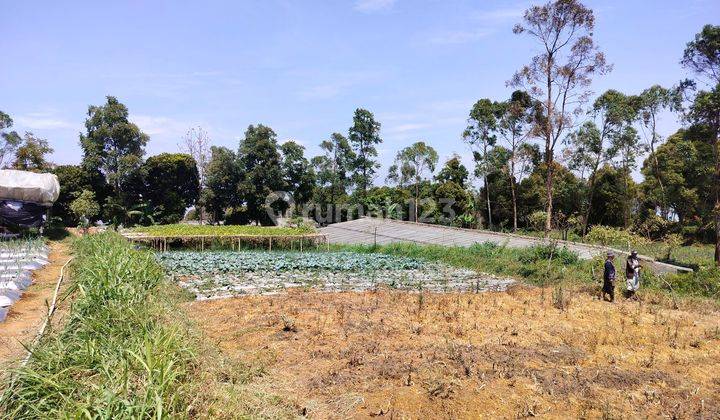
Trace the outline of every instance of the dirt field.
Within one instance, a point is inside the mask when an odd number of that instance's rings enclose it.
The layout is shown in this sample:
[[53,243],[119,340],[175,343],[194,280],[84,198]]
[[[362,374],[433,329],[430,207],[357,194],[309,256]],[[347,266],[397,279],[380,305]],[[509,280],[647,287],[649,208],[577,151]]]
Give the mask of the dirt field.
[[567,311],[554,308],[552,290],[513,288],[507,292],[472,294],[422,294],[392,291],[332,293],[293,292],[287,295],[246,297],[186,304],[187,313],[199,324],[209,342],[214,343],[244,374],[242,393],[262,401],[253,407],[242,407],[255,415],[278,415],[273,406],[289,408],[295,414],[318,418],[372,417],[395,418],[513,418],[534,416],[553,417],[633,417],[718,418],[720,414],[720,313],[709,310],[686,311],[633,302],[605,303],[579,291],[571,295]]
[[0,367],[5,366],[8,362],[12,362],[26,354],[23,345],[33,340],[45,318],[61,268],[69,260],[69,253],[68,244],[61,242],[50,242],[49,264],[42,268],[33,272],[34,283],[27,288],[20,299],[12,306],[7,318],[0,326]]

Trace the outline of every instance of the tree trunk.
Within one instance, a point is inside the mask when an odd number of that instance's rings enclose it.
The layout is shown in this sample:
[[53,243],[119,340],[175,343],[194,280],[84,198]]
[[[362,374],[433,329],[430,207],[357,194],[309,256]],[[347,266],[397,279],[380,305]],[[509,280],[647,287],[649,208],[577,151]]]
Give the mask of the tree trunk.
[[716,167],[715,170],[715,206],[714,211],[716,238],[714,259],[717,266],[720,266],[720,149],[720,144],[719,146],[720,138],[716,137],[714,145],[714,151]]
[[655,154],[654,144],[651,143],[651,155],[653,156],[654,168],[654,174],[660,188],[661,192],[661,204],[660,202],[661,209],[661,213],[666,220],[668,217],[668,213],[665,196],[665,191],[659,171],[659,164],[656,153]]
[[630,169],[627,163],[627,159],[625,159],[625,167],[623,170],[623,182],[625,185],[625,189],[623,208],[623,219],[624,228],[627,229],[630,224],[630,207],[628,203],[630,196],[630,187],[627,182],[630,175]]
[[552,161],[550,161],[548,165],[547,175],[546,182],[546,198],[547,202],[546,207],[545,235],[545,239],[549,237],[552,227],[553,198],[553,178]]
[[594,196],[594,173],[590,181],[588,197],[588,206],[584,216],[582,234],[583,238],[586,235],[589,223],[589,217],[591,213],[593,196]]
[[514,168],[514,161],[511,161],[511,171],[509,175],[510,181],[511,193],[513,209],[513,232],[517,232],[517,204],[515,187]]
[[546,216],[544,238],[549,238],[552,227],[553,195],[553,168],[552,166],[554,157],[553,146],[553,127],[552,120],[554,116],[552,85],[552,76],[551,65],[554,60],[553,53],[548,53],[546,75],[547,76],[546,85],[547,92],[546,105],[545,148],[545,161],[547,166],[546,185]]
[[492,230],[493,225],[492,220],[491,214],[490,193],[487,177],[484,177],[485,188],[486,192],[487,209],[488,215],[488,228]]
[[596,159],[595,165],[592,173],[589,180],[588,205],[588,207],[584,216],[582,234],[583,238],[586,235],[589,223],[589,217],[591,213],[593,196],[594,196],[594,191],[596,178],[596,174],[599,167],[600,161],[600,155],[598,155]]
[[418,206],[419,186],[419,182],[416,178],[415,195],[414,215],[414,221],[418,223]]

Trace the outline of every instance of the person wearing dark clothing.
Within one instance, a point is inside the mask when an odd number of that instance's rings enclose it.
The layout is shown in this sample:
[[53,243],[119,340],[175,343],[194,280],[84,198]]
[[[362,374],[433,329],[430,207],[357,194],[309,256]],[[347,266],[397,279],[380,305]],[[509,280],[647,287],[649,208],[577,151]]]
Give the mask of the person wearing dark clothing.
[[603,285],[602,294],[603,299],[605,299],[606,295],[609,296],[609,301],[614,302],[615,281],[616,275],[616,271],[613,263],[614,257],[614,252],[607,252],[607,258],[604,265]]

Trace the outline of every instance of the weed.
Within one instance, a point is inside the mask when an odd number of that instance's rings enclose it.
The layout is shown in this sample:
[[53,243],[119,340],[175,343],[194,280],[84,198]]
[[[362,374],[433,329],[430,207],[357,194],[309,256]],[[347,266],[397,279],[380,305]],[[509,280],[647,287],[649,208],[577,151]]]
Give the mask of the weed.
[[559,310],[564,311],[568,309],[570,305],[571,301],[571,296],[565,292],[563,286],[560,284],[554,288],[553,293],[553,306]]
[[282,331],[289,332],[297,332],[298,330],[296,325],[295,320],[288,316],[284,315],[281,316],[282,327]]

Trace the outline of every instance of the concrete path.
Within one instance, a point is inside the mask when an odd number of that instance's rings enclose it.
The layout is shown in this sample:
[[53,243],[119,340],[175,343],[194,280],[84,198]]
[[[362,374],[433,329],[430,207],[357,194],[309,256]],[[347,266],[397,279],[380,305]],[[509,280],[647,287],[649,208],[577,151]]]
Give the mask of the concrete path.
[[[514,248],[522,248],[547,243],[545,239],[526,236],[479,230],[455,228],[437,225],[401,221],[389,219],[363,218],[334,224],[320,229],[321,233],[325,235],[330,243],[339,244],[385,244],[397,242],[404,242],[448,246],[470,246],[477,243],[490,242]],[[591,259],[596,256],[605,254],[609,248],[587,244],[564,241],[556,241],[561,245],[576,253],[583,259]],[[641,256],[641,259],[657,273],[663,273],[692,270],[659,262],[649,257]],[[623,254],[622,250],[612,249],[618,254],[618,258]]]

